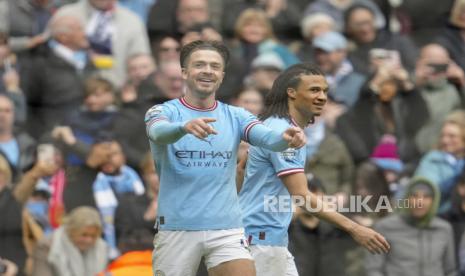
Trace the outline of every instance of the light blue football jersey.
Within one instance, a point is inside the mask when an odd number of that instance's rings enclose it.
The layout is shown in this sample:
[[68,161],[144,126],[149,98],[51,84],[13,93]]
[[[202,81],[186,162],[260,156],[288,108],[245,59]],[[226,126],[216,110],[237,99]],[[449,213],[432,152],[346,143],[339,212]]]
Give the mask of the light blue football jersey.
[[[239,196],[240,205],[242,210],[245,230],[251,244],[277,246],[287,246],[288,242],[288,228],[291,221],[292,215],[290,195],[287,189],[279,177],[295,173],[303,173],[305,162],[305,147],[298,149],[289,148],[281,152],[274,152],[253,146],[249,150],[244,181]],[[265,120],[264,124],[272,127],[276,130],[283,130],[296,124],[284,118],[271,117]],[[282,199],[284,210],[279,208],[278,203],[269,204],[274,200],[279,203]],[[289,208],[285,208],[287,203],[289,203]]]
[[153,107],[147,112],[145,119],[149,138],[155,136],[154,132],[170,127],[180,129],[186,122],[199,117],[213,117],[217,121],[210,124],[218,133],[201,140],[190,134],[181,134],[182,138],[171,144],[154,143],[153,138],[150,139],[151,150],[160,179],[160,185],[158,206],[157,223],[160,230],[208,230],[229,229],[243,227],[241,212],[239,206],[235,179],[238,147],[241,140],[247,140],[265,141],[277,148],[285,148],[287,143],[282,139],[281,134],[266,127],[253,115],[241,108],[235,107],[216,101],[214,106],[208,109],[199,109],[188,104],[182,97]]

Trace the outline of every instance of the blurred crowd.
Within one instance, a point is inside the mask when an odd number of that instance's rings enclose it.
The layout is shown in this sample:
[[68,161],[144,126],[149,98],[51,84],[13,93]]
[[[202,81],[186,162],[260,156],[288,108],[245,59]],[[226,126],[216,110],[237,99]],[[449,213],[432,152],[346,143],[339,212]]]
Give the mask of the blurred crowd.
[[[344,232],[304,211],[297,211],[290,229],[290,244],[300,275],[376,276],[385,275],[465,275],[465,64],[465,0],[85,0],[0,0],[0,275],[66,276],[73,275],[151,275],[151,255],[159,182],[145,133],[144,114],[151,106],[183,96],[184,86],[179,59],[180,47],[195,40],[220,40],[227,45],[232,55],[223,83],[217,94],[218,100],[245,108],[256,115],[261,112],[265,96],[282,70],[298,62],[314,62],[325,74],[330,88],[324,113],[305,130],[308,138],[306,170],[310,189],[317,194],[335,196],[341,204],[349,204],[351,195],[372,196],[375,200],[386,198],[393,202],[404,199],[420,199],[424,204],[390,212],[351,212],[345,214],[363,225],[373,227],[388,238],[392,249],[388,255],[369,256]],[[248,147],[244,142],[239,153],[244,155]]]

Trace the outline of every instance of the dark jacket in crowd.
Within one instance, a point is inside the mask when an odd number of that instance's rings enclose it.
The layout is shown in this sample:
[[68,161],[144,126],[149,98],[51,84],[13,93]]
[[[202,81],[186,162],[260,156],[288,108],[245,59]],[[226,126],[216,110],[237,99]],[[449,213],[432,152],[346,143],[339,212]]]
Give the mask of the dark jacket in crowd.
[[66,61],[59,57],[49,48],[45,54],[37,57],[32,64],[32,70],[27,83],[26,94],[29,114],[28,115],[27,129],[33,137],[37,139],[43,134],[50,130],[79,108],[84,98],[84,91],[83,87],[85,79],[95,72],[89,60],[87,67],[83,71],[78,70]]
[[412,217],[409,208],[405,208],[400,212],[387,217],[376,223],[374,229],[384,236],[391,245],[390,251],[386,254],[367,254],[365,260],[366,276],[415,276],[419,275],[428,276],[455,276],[457,272],[455,257],[453,237],[453,232],[449,223],[435,216],[439,203],[439,192],[432,183],[423,179],[421,180],[414,180],[407,189],[406,198],[411,194],[411,188],[414,183],[420,182],[429,185],[434,192],[433,199],[433,203],[427,215],[420,219],[416,219]]
[[[386,131],[381,115],[378,114],[376,105],[381,104],[376,94],[366,86],[362,90],[359,99],[354,106],[339,118],[336,123],[336,132],[345,143],[355,162],[357,164],[367,159]],[[395,125],[395,135],[397,139],[397,143],[401,160],[408,165],[414,166],[420,157],[415,145],[414,139],[416,134],[428,118],[428,112],[426,104],[422,97],[415,89],[411,91],[399,91],[395,97],[391,100],[390,107]]]
[[289,229],[289,251],[293,254],[297,269],[300,276],[339,276],[343,275],[347,276],[350,274],[347,269],[349,264],[348,256],[350,251],[357,247],[352,238],[347,233],[324,221],[320,221],[317,227],[312,229],[304,225],[298,217],[291,225]]
[[436,39],[436,42],[446,48],[452,60],[465,71],[465,40],[464,42],[461,32],[463,31],[459,28],[455,27],[451,25],[449,25],[442,30],[439,35]]
[[4,188],[0,193],[0,257],[8,259],[13,262],[18,266],[20,273],[19,275],[23,275],[22,272],[27,255],[23,244],[22,229],[22,204],[16,200],[12,192],[9,188]]

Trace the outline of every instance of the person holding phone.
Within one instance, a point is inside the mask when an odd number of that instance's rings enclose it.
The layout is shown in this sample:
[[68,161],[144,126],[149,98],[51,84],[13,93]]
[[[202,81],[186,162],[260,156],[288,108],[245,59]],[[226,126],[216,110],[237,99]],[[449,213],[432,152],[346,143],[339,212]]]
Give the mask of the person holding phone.
[[0,93],[6,93],[13,101],[15,105],[15,120],[16,124],[22,124],[26,119],[26,101],[22,90],[20,87],[20,76],[16,64],[16,56],[13,54],[9,45],[9,38],[7,34],[0,31]]
[[430,116],[429,120],[422,128],[416,138],[416,143],[423,154],[431,149],[438,138],[442,123],[448,114],[452,111],[464,107],[464,101],[465,97],[464,90],[465,77],[464,72],[450,57],[446,49],[438,44],[428,44],[421,49],[415,72],[415,77],[416,85],[427,105]]

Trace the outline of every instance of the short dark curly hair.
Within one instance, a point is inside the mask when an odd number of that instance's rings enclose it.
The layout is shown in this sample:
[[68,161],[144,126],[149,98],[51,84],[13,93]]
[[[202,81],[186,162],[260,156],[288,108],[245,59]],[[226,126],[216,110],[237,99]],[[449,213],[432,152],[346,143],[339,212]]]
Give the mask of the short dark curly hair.
[[183,69],[186,65],[189,58],[192,53],[198,50],[212,50],[218,52],[222,56],[225,67],[229,60],[229,55],[230,57],[229,51],[225,45],[221,42],[217,41],[211,41],[197,40],[182,46],[180,54],[180,64]]

